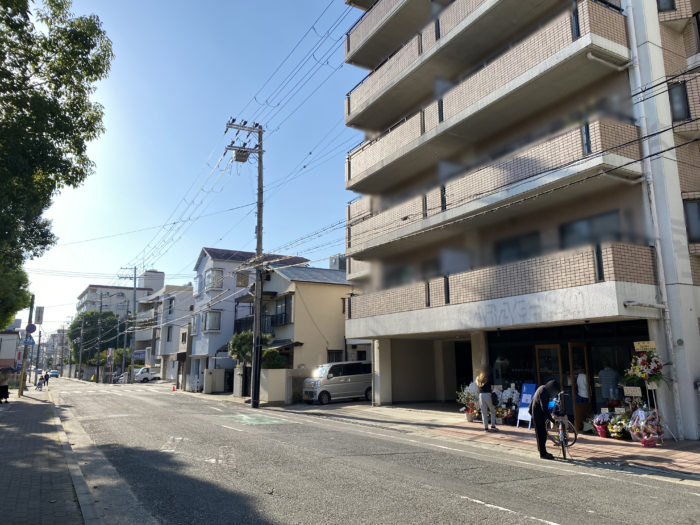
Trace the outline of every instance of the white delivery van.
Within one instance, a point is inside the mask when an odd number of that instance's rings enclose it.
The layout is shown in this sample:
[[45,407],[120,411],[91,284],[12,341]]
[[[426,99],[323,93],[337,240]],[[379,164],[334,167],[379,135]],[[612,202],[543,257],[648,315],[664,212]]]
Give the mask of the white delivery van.
[[372,391],[372,366],[370,361],[350,361],[324,364],[315,369],[311,377],[305,379],[303,389],[303,399],[310,403],[317,401],[321,404],[328,404],[331,400],[352,399],[358,399],[363,398],[370,401]]

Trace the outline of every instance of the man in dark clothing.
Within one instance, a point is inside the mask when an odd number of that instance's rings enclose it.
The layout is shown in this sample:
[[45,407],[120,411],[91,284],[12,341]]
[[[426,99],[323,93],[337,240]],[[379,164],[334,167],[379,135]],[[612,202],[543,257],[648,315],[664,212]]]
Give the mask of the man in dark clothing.
[[548,420],[552,420],[552,416],[548,406],[550,399],[557,395],[560,389],[559,383],[555,380],[551,380],[544,385],[538,388],[532,398],[529,408],[529,412],[532,417],[535,427],[538,450],[542,459],[554,459],[554,456],[546,451],[546,445],[547,437],[546,424]]
[[50,376],[49,372],[46,372],[44,376],[45,383],[48,388],[48,386]]

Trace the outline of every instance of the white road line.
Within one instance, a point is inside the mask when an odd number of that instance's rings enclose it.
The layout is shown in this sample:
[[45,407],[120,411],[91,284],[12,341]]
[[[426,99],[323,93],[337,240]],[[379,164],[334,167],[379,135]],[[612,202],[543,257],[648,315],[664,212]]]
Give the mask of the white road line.
[[223,409],[217,407],[209,406],[208,408],[222,412],[223,412]]
[[460,495],[460,498],[476,504],[484,506],[491,509],[497,510],[518,516],[526,519],[535,521],[543,523],[550,525],[560,525],[555,522],[548,521],[521,513],[507,508],[496,505],[490,504],[483,501],[466,496]]
[[224,425],[221,425],[222,427],[233,430],[241,432],[243,432],[243,430],[237,428]]

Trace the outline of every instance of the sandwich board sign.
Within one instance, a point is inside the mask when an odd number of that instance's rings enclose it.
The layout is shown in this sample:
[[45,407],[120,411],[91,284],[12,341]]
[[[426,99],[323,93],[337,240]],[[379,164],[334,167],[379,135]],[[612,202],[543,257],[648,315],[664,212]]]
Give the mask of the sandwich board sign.
[[533,396],[536,390],[536,385],[534,384],[524,383],[522,387],[516,427],[519,427],[520,421],[526,421],[529,423],[528,428],[531,428],[532,421],[531,420],[531,416],[528,411]]

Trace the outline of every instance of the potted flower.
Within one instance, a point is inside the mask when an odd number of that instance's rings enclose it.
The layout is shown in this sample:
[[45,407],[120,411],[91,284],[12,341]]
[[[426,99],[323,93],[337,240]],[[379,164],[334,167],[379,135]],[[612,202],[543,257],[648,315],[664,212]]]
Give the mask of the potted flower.
[[479,390],[474,381],[469,386],[465,386],[461,391],[457,391],[458,396],[456,401],[464,406],[459,410],[465,412],[467,421],[472,423],[478,411],[478,406]]
[[597,431],[599,436],[605,438],[607,437],[607,431],[608,425],[610,421],[610,413],[600,413],[593,418],[593,423]]
[[629,424],[630,420],[629,416],[626,414],[619,414],[611,418],[608,427],[608,432],[610,436],[616,439],[626,439],[629,435],[627,428]]

